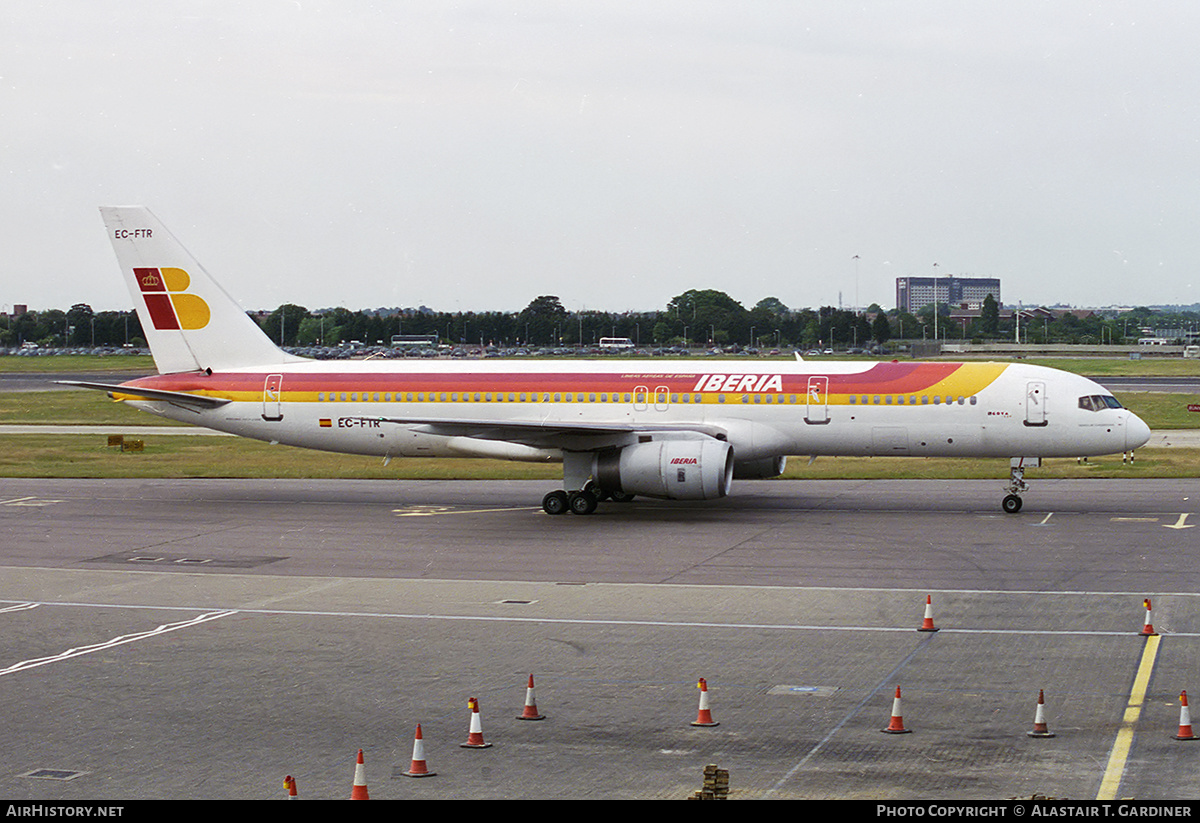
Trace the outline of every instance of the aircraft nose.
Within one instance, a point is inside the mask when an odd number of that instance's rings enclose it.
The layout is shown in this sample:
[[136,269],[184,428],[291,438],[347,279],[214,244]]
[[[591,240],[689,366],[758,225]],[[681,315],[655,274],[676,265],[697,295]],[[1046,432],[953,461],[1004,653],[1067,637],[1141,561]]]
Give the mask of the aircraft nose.
[[1130,451],[1145,445],[1149,440],[1151,436],[1151,431],[1149,427],[1141,418],[1130,412],[1126,425],[1126,451]]

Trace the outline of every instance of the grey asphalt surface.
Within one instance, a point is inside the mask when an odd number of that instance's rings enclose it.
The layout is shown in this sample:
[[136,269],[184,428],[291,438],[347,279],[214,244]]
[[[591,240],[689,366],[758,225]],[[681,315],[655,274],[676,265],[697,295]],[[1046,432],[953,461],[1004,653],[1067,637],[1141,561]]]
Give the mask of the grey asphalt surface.
[[[1039,481],[1032,471],[1025,506],[1018,516],[1000,513],[1001,481],[744,482],[717,504],[611,503],[589,517],[547,517],[538,506],[545,483],[462,481],[150,481],[0,480],[0,697],[7,743],[0,750],[0,795],[13,799],[284,798],[283,775],[295,775],[301,798],[348,798],[357,750],[362,748],[371,798],[550,798],[683,799],[699,788],[706,763],[729,769],[733,799],[1000,799],[1041,795],[1064,798],[1196,798],[1195,745],[1177,740],[1180,690],[1197,690],[1200,573],[1191,561],[1200,481]],[[405,778],[419,722],[433,779]],[[479,698],[486,750],[466,749],[469,697]],[[699,677],[706,678],[716,727],[696,727]],[[1039,688],[1054,738],[1029,738]],[[518,721],[530,673],[544,721]],[[885,735],[898,685],[908,734]],[[927,597],[939,631],[920,632]],[[1159,636],[1139,634],[1149,618]]]

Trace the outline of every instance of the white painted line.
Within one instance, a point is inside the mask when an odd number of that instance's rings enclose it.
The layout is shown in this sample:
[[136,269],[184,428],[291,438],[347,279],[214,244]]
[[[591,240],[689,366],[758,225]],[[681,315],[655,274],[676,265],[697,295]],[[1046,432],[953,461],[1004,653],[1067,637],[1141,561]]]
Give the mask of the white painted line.
[[[647,620],[612,618],[565,618],[454,614],[412,613],[245,608],[240,607],[211,615],[205,619],[213,619],[233,614],[252,615],[350,618],[497,623],[518,623],[548,625],[650,626],[662,628],[803,631],[824,633],[842,632],[919,634],[913,626],[891,626],[764,623]],[[1124,637],[1130,635],[1130,630],[1089,630],[1018,628],[1009,629],[957,627],[953,628],[939,627],[939,634],[1093,637]],[[42,601],[41,605],[50,606],[113,609],[176,611],[195,611],[198,607],[136,604],[65,602]],[[1200,632],[1170,632],[1173,637],[1200,637]],[[182,627],[204,621],[199,619],[172,626]]]
[[1192,525],[1187,525],[1186,520],[1190,514],[1186,513],[1181,513],[1175,524],[1164,524],[1164,526],[1162,527],[1180,530],[1195,527]]
[[222,611],[203,614],[189,620],[161,625],[149,631],[120,636],[104,642],[72,649],[51,656],[24,661],[0,670],[0,676],[15,673],[130,643],[201,624],[237,613],[236,611]]

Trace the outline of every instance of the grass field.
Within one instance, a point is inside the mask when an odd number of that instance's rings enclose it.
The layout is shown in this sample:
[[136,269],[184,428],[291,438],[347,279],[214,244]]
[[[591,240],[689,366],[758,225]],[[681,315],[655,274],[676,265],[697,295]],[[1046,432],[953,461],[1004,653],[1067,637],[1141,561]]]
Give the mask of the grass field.
[[[145,450],[136,454],[108,447],[106,435],[0,435],[0,476],[17,477],[145,478],[182,477],[410,479],[555,479],[562,475],[558,464],[533,464],[473,459],[394,459],[385,467],[381,459],[301,450],[237,438],[144,436]],[[98,391],[0,392],[0,424],[46,424],[115,426],[186,426],[150,416],[110,400]],[[820,458],[810,465],[806,459],[791,460],[785,478],[839,479],[911,478],[998,479],[1007,478],[1008,460],[973,460],[929,458]],[[1134,464],[1123,463],[1120,455],[1092,458],[1083,464],[1073,459],[1049,460],[1030,477],[1192,477],[1200,475],[1200,451],[1184,449],[1157,449],[1140,451]],[[1187,404],[1200,404],[1200,395],[1128,392],[1117,395],[1121,402],[1148,422],[1152,429],[1200,428],[1200,414],[1187,411]],[[145,371],[154,371],[148,358],[9,358],[0,358],[0,371],[14,362],[76,361],[62,371],[120,368],[131,361],[145,359]],[[1193,372],[1166,372],[1166,376],[1200,372],[1196,361],[1079,361],[1069,361],[1073,371],[1085,371],[1099,363],[1112,363],[1113,374],[1151,374],[1145,366],[1185,363]],[[1047,365],[1066,367],[1065,361],[1047,361]]]
[[21,373],[41,373],[103,371],[139,371],[145,374],[155,373],[155,365],[152,357],[148,355],[125,355],[109,356],[87,355],[64,355],[44,356],[0,356],[0,372]]
[[0,392],[0,425],[113,425],[134,426],[187,425],[146,414],[123,403],[110,400],[102,391]]
[[[324,453],[267,444],[240,438],[147,436],[143,452],[127,452],[108,446],[105,435],[0,435],[0,477],[146,478],[415,479],[555,479],[561,477],[561,466],[476,459],[396,458],[385,466],[379,458]],[[1005,479],[1008,473],[1007,459],[972,460],[932,458],[822,458],[810,464],[806,459],[791,459],[784,477],[794,479]],[[1042,468],[1030,470],[1029,477],[1047,478],[1122,477],[1194,477],[1200,464],[1200,451],[1187,449],[1158,449],[1139,451],[1133,464],[1123,464],[1121,455],[1091,458],[1084,465],[1074,459],[1045,460]]]

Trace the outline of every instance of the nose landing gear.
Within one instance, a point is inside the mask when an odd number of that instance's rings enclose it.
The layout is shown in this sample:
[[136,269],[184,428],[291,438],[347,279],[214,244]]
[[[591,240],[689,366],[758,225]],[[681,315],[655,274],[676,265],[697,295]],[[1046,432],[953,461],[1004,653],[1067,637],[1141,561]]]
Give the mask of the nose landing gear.
[[1011,514],[1019,512],[1022,506],[1021,493],[1028,490],[1028,486],[1024,480],[1024,471],[1027,465],[1040,466],[1040,458],[1011,458],[1010,463],[1010,476],[1007,488],[1008,494],[1002,499],[1002,508],[1004,512]]

